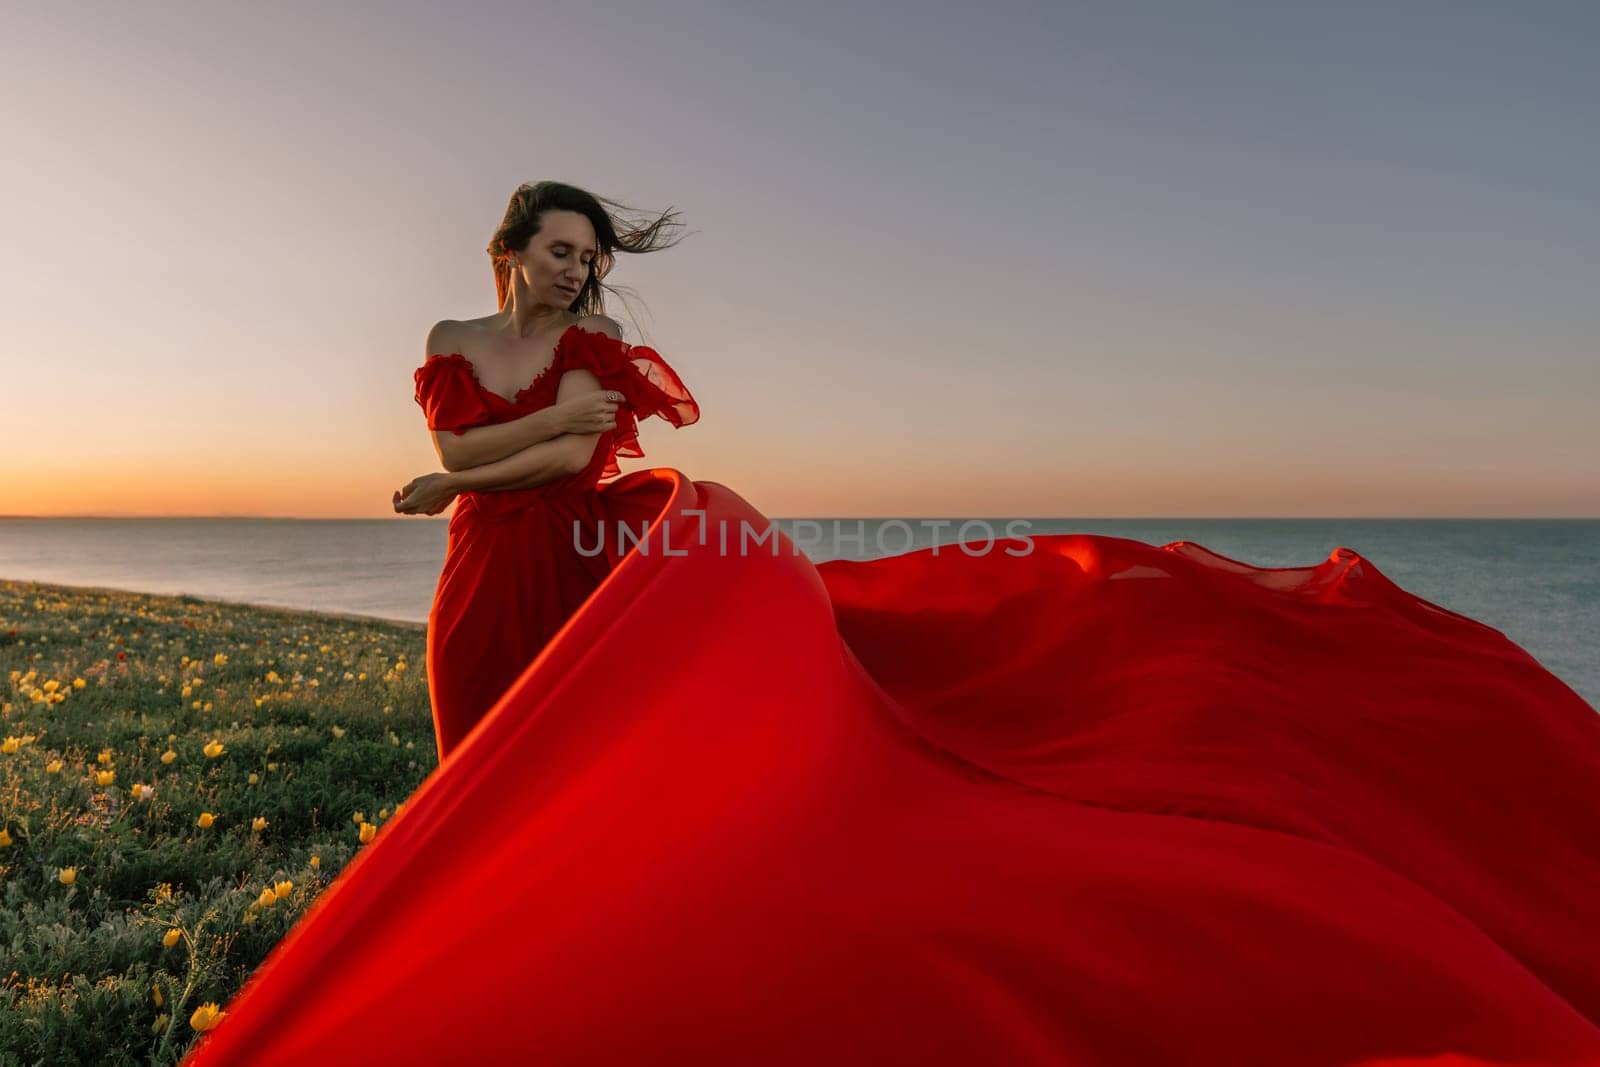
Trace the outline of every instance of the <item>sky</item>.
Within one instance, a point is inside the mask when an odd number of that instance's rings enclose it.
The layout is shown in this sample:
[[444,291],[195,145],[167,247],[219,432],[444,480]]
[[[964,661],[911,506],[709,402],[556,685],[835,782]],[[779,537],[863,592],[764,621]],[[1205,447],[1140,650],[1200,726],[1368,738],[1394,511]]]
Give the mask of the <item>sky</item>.
[[0,514],[391,517],[393,489],[439,466],[411,382],[433,323],[497,310],[487,243],[519,183],[561,179],[649,213],[676,208],[687,230],[673,249],[620,259],[609,279],[631,297],[607,306],[629,342],[651,344],[679,372],[703,408],[697,425],[640,424],[645,455],[623,467],[667,466],[732,488],[769,516],[1600,516],[1600,197],[1600,7],[1585,3],[617,3],[7,4],[0,53],[0,198]]

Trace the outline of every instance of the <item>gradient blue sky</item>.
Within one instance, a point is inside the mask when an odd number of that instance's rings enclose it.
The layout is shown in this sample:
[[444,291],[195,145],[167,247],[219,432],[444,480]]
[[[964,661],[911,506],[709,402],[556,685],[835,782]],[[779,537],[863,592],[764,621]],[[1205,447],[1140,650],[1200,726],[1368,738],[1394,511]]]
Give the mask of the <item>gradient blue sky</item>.
[[621,260],[610,280],[638,293],[633,307],[611,306],[630,341],[654,344],[685,378],[705,411],[698,426],[644,423],[645,460],[729,485],[770,515],[1599,515],[1600,350],[1600,7],[1588,3],[807,5],[585,2],[576,4],[8,4],[0,53],[5,216],[0,265],[4,384],[0,513],[392,516],[391,490],[438,465],[411,388],[431,323],[495,310],[486,244],[517,183],[555,177],[648,210],[677,206],[691,232],[674,250]]

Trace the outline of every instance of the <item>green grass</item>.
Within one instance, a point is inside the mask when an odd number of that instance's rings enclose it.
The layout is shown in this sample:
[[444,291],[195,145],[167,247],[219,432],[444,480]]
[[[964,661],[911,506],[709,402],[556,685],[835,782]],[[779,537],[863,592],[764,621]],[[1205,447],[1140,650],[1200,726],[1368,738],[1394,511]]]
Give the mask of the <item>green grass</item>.
[[[0,976],[4,976],[0,1063],[173,1064],[199,1036],[203,1005],[225,1003],[362,844],[362,821],[377,829],[436,766],[436,754],[423,665],[425,632],[417,626],[199,600],[0,580],[0,886]],[[153,787],[153,797],[136,797],[134,785]]]

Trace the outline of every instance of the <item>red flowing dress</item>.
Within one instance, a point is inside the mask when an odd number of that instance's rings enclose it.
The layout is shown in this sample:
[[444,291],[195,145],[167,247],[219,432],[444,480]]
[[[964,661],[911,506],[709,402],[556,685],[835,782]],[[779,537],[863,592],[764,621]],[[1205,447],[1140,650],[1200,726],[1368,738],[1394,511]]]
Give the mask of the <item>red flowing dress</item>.
[[630,344],[574,324],[557,341],[552,362],[510,400],[484,387],[463,353],[432,354],[414,371],[415,399],[425,413],[428,429],[463,433],[470,428],[515,420],[555,402],[561,375],[572,369],[590,369],[605,388],[620,391],[626,400],[617,410],[616,428],[603,434],[587,467],[578,473],[530,488],[461,493],[448,524],[446,554],[427,625],[426,667],[440,761],[449,755],[614,567],[629,541],[618,538],[599,483],[620,473],[616,456],[641,457],[636,419],[657,415],[680,427],[698,420],[698,406],[678,376],[653,347]]
[[624,557],[467,738],[322,892],[188,1057],[191,1067],[296,1063],[1323,1065],[1600,1064],[1600,718],[1580,696],[1497,630],[1413,596],[1345,547],[1314,566],[1260,569],[1183,541],[1160,546],[1100,535],[1045,535],[979,552],[948,546],[868,561],[814,564],[784,536],[753,545],[767,519],[730,488],[664,468],[633,471],[606,486],[605,509],[651,521],[648,539]]

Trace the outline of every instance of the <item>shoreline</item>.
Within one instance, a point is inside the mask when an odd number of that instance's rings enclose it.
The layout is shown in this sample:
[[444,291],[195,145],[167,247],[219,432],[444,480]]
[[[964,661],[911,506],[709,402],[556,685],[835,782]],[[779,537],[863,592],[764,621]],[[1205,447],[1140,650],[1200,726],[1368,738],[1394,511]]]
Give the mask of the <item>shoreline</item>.
[[79,594],[105,594],[203,602],[290,616],[301,616],[357,622],[378,623],[392,627],[423,633],[427,631],[427,624],[423,622],[357,613],[266,604],[188,593],[165,593],[117,587],[75,584],[41,580],[0,577],[0,586],[30,586],[66,590]]

